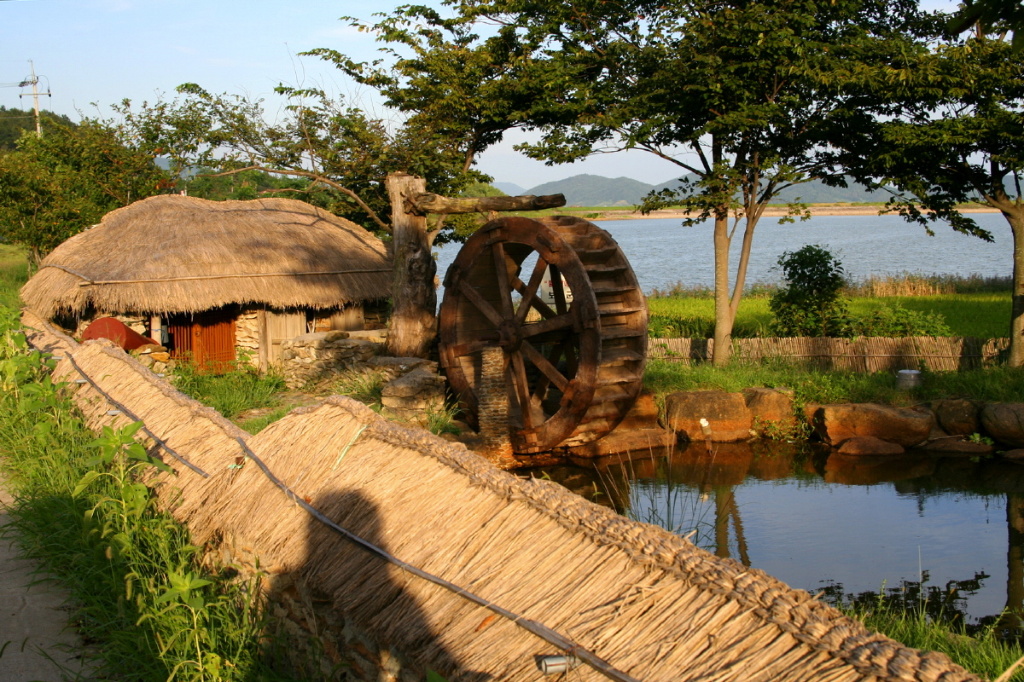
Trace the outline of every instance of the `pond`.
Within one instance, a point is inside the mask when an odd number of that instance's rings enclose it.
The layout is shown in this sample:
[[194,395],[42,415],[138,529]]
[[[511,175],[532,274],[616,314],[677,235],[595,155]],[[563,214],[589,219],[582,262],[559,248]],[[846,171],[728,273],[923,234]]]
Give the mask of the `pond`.
[[[720,444],[709,454],[703,445],[684,445],[667,452],[624,455],[531,472],[563,484],[579,494],[636,519],[662,526],[687,537],[703,549],[765,571],[794,587],[817,593],[834,602],[858,597],[874,601],[882,591],[897,601],[913,602],[926,595],[931,611],[974,627],[992,622],[1007,608],[1024,614],[1024,465],[1006,461],[910,456],[884,459],[840,456],[824,448],[770,442],[750,444]],[[1009,634],[1020,634],[1016,622],[1003,619]]]

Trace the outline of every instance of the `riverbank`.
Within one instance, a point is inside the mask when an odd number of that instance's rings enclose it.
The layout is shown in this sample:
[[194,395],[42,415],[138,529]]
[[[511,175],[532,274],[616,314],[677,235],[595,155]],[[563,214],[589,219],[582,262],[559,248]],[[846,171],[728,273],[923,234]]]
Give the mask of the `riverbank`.
[[[576,215],[591,221],[646,219],[684,219],[689,215],[686,211],[678,209],[667,209],[655,211],[648,214],[642,214],[633,207],[603,209],[567,207],[556,212]],[[812,216],[846,216],[879,215],[884,209],[884,204],[858,204],[831,203],[808,205]],[[782,205],[772,205],[765,210],[764,217],[781,217],[787,215],[789,209]],[[981,206],[972,205],[960,208],[963,213],[998,213],[997,209]]]

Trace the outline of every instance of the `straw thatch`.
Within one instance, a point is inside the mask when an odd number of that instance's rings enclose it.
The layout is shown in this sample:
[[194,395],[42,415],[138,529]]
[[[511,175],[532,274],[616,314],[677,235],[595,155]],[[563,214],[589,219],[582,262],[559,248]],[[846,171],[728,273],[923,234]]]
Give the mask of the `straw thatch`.
[[194,313],[234,304],[263,304],[271,308],[338,308],[351,303],[386,298],[390,291],[390,261],[382,242],[354,223],[302,202],[288,199],[216,202],[176,195],[151,197],[107,214],[100,224],[68,239],[44,259],[40,270],[20,291],[26,304],[48,320],[64,314],[78,315],[90,309],[114,313]]
[[[72,350],[54,371],[57,378],[91,377],[76,396],[85,402],[109,395],[146,420],[179,453],[193,456],[212,477],[204,479],[174,463],[180,506],[175,509],[199,541],[238,536],[259,556],[262,570],[294,574],[328,598],[334,608],[422,666],[431,667],[451,679],[539,679],[533,656],[561,652],[515,622],[397,567],[339,537],[295,502],[306,500],[334,522],[405,561],[528,620],[556,630],[634,680],[903,680],[956,682],[978,680],[939,654],[918,652],[865,629],[860,623],[761,572],[709,554],[661,528],[630,521],[548,482],[516,479],[460,446],[389,423],[354,401],[335,397],[318,406],[297,410],[255,436],[240,436],[231,427],[215,437],[216,418],[182,421],[189,402],[160,387],[157,378],[110,344],[90,342]],[[295,493],[289,498],[251,459],[238,469],[235,436]],[[604,680],[597,670],[584,665],[568,679]],[[94,405],[88,410],[94,427],[110,417]]]
[[[906,337],[896,338],[874,337],[842,338],[820,337],[798,337],[794,338],[753,338],[732,340],[734,360],[759,363],[768,360],[780,360],[797,366],[865,372],[896,371],[902,369],[918,369],[923,367],[932,371],[955,371],[979,368],[994,365],[1008,346],[1009,338],[981,339],[970,337]],[[713,355],[713,339],[664,338],[650,340],[650,357],[683,362],[706,361]]]

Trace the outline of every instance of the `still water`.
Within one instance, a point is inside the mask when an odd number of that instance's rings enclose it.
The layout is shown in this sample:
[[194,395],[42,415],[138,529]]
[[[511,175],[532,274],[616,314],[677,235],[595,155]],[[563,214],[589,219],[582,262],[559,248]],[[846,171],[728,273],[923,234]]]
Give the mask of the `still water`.
[[[941,223],[934,226],[935,236],[928,236],[922,227],[909,224],[897,216],[824,216],[793,224],[779,224],[776,218],[763,218],[755,233],[747,282],[776,283],[781,275],[776,266],[779,256],[809,244],[827,247],[843,264],[849,277],[856,281],[870,276],[891,275],[905,273],[1010,276],[1012,272],[1012,237],[1007,221],[998,213],[971,214],[978,224],[993,233],[993,242],[957,233]],[[613,236],[630,262],[644,292],[668,288],[679,281],[687,286],[713,286],[713,248],[711,223],[684,228],[677,219],[637,219],[633,220],[601,221],[597,224]],[[441,279],[458,251],[460,244],[450,244],[436,249],[438,274]],[[738,258],[739,236],[731,262],[734,268]]]
[[794,587],[830,597],[905,593],[921,584],[936,608],[943,604],[948,618],[960,613],[968,624],[991,621],[1009,605],[1019,612],[1024,601],[1024,564],[1021,559],[1024,518],[1024,465],[999,461],[973,462],[968,458],[905,457],[894,459],[848,458],[820,449],[799,451],[794,445],[720,444],[711,456],[701,444],[666,454],[603,458],[594,462],[545,469],[543,474],[578,493],[633,517],[689,536],[700,547],[765,571]]

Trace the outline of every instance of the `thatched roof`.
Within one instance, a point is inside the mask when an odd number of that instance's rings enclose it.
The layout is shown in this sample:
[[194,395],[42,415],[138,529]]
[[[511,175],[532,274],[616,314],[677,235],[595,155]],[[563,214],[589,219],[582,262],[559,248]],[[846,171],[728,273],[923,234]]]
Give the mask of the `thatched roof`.
[[216,202],[175,195],[163,195],[146,199],[107,214],[100,224],[68,239],[44,259],[40,270],[20,291],[27,306],[48,319],[64,313],[78,314],[91,306],[102,312],[177,313],[203,311],[231,304],[264,304],[273,308],[335,308],[350,303],[387,297],[390,293],[391,266],[383,243],[358,225],[300,201],[288,199]]

